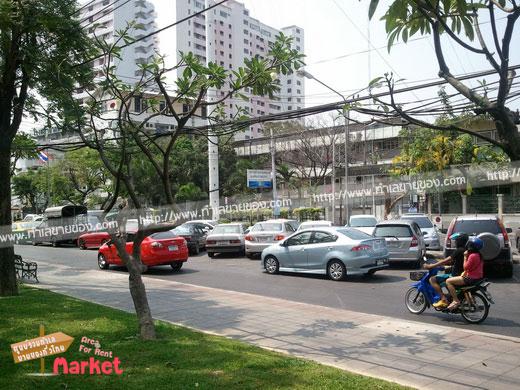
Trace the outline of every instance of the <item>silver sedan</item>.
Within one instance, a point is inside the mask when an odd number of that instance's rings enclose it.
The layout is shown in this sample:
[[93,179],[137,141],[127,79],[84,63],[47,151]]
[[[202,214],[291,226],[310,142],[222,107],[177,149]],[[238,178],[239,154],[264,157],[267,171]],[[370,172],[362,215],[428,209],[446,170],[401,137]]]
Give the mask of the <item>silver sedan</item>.
[[377,271],[388,267],[388,252],[384,239],[375,238],[355,229],[347,228],[329,228],[325,227],[305,230],[298,232],[282,241],[263,250],[262,255],[262,265],[268,274],[274,274],[280,271],[320,274],[327,274],[331,280],[342,280],[347,275],[365,274],[372,275]]
[[205,245],[208,257],[214,257],[215,253],[238,253],[242,255],[244,254],[244,240],[245,228],[243,224],[239,223],[231,223],[227,224],[219,224],[210,232],[206,238],[206,243]]

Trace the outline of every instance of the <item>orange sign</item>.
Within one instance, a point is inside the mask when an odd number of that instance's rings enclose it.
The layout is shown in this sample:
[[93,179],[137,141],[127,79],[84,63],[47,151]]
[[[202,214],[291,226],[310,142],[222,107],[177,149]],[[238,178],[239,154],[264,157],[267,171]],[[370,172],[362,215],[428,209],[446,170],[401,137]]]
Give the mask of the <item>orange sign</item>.
[[75,339],[61,332],[58,332],[13,344],[11,344],[11,348],[15,364],[35,359],[42,358],[62,353],[66,351],[74,340]]

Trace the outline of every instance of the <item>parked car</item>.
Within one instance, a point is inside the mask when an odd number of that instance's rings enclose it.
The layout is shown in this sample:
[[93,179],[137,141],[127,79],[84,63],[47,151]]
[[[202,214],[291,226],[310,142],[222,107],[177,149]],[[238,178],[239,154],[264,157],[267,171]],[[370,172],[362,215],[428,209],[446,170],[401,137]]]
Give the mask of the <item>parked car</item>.
[[410,213],[408,214],[404,214],[399,218],[402,220],[407,220],[416,222],[421,230],[427,249],[439,251],[442,250],[439,233],[435,225],[430,220],[427,215],[418,213]]
[[366,274],[371,275],[377,271],[388,267],[388,252],[384,239],[378,239],[352,228],[341,228],[320,227],[298,232],[276,244],[270,246],[262,252],[262,265],[268,274],[274,274],[280,271],[308,273],[325,274],[332,280],[342,280],[348,275]]
[[193,220],[185,222],[185,224],[195,224],[202,225],[210,230],[211,230],[216,226],[218,225],[218,222],[214,220]]
[[375,227],[377,223],[377,218],[373,215],[354,215],[349,218],[349,223],[347,227],[355,228],[367,234],[372,235]]
[[267,220],[269,221],[259,222],[249,229],[249,231],[245,237],[245,253],[248,258],[252,258],[256,255],[260,255],[264,249],[273,244],[284,239],[295,232],[295,230],[292,224],[285,220]]
[[[142,241],[141,248],[141,262],[147,266],[170,265],[174,271],[179,271],[184,263],[188,260],[188,247],[185,239],[176,235],[171,231],[166,231],[153,234],[147,237]],[[108,241],[101,246],[98,251],[98,267],[101,269],[108,269],[110,265],[116,265],[120,266],[124,265],[121,259],[118,255],[115,245]],[[127,233],[126,250],[127,253],[132,253],[133,247],[133,241],[135,237],[135,233]]]
[[205,244],[208,257],[212,258],[217,253],[238,253],[243,255],[245,250],[244,239],[246,227],[241,223],[230,223],[228,224],[219,224],[209,233],[206,239],[206,244]]
[[302,222],[299,226],[297,230],[300,231],[306,229],[311,229],[319,227],[330,227],[334,224],[330,221],[326,221],[322,220],[320,221],[308,221]]
[[456,232],[462,232],[466,233],[470,236],[477,236],[484,241],[484,246],[481,251],[485,266],[485,272],[491,268],[496,268],[502,271],[503,275],[507,277],[512,277],[513,271],[512,250],[508,235],[512,230],[506,229],[500,219],[496,216],[468,216],[466,215],[457,217],[452,220],[446,233],[445,246],[444,255],[448,256],[455,250],[454,245],[451,239],[451,235]]
[[48,208],[44,212],[45,218],[34,231],[34,236],[32,241],[33,245],[45,243],[50,243],[55,247],[59,246],[64,243],[76,244],[78,237],[84,232],[74,228],[79,224],[84,223],[87,215],[87,210],[86,206],[68,205]]
[[44,217],[43,215],[37,214],[28,214],[23,218],[22,222],[39,222],[43,221]]
[[416,222],[405,220],[388,220],[377,223],[373,235],[375,237],[385,238],[387,247],[389,252],[389,259],[390,263],[397,262],[414,262],[417,267],[421,267],[426,250],[426,245],[421,231]]
[[[77,246],[81,249],[100,248],[102,245],[110,240],[110,235],[106,229],[96,229],[89,232],[81,234],[78,238],[77,242]],[[126,232],[134,232],[138,230],[138,219],[128,219],[126,222]]]
[[175,234],[184,238],[187,242],[190,254],[199,254],[201,249],[205,247],[206,243],[207,231],[203,228],[204,224],[194,223],[185,223],[172,230]]

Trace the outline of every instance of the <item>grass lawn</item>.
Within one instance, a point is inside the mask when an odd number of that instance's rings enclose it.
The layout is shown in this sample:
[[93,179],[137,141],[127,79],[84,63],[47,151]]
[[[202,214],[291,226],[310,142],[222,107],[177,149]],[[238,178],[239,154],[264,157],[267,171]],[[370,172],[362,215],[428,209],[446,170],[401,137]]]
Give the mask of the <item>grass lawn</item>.
[[[129,389],[188,389],[193,388],[206,389],[223,388],[227,389],[288,388],[336,389],[402,389],[399,385],[350,373],[304,360],[269,351],[240,342],[198,332],[157,321],[158,340],[143,342],[135,337],[137,326],[135,316],[124,312],[43,290],[23,287],[17,297],[0,298],[0,389],[104,389],[108,388]],[[51,372],[54,358],[62,356],[69,360],[87,360],[91,356],[79,351],[81,337],[85,336],[100,341],[101,349],[112,351],[121,361],[123,375],[63,375],[51,377],[32,377],[23,374],[39,371],[39,360],[14,364],[10,348],[10,344],[37,337],[39,323],[45,324],[46,333],[62,332],[75,338],[67,352],[46,358],[46,371]],[[102,361],[111,359],[98,358]]]

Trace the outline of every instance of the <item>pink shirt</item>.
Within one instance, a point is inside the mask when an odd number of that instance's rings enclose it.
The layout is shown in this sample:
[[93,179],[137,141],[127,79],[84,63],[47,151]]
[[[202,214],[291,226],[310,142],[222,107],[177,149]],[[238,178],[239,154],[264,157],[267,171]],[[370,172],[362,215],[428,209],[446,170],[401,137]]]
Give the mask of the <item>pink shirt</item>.
[[479,279],[483,278],[483,262],[479,253],[471,253],[468,257],[468,259],[464,262],[464,266],[465,276],[472,279]]

